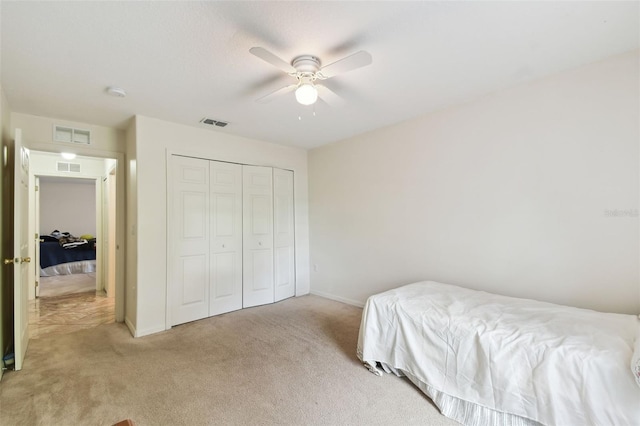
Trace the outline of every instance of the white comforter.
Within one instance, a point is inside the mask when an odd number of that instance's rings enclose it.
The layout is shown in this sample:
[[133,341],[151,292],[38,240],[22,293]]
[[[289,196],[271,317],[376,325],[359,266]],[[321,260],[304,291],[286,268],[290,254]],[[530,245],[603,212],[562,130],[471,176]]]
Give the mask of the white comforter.
[[[506,297],[433,282],[420,282],[369,297],[364,309],[358,344],[358,357],[371,366],[379,362],[405,373],[425,385],[421,387],[477,405],[483,412],[507,413],[547,425],[640,425],[640,390],[631,373],[630,364],[636,332],[640,326],[637,316],[604,313],[529,300]],[[493,423],[475,418],[474,424]]]

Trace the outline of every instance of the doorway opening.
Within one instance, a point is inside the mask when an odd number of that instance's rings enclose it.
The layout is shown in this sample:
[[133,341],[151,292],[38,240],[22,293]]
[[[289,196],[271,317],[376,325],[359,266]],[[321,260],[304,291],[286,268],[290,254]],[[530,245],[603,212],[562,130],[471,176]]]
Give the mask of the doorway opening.
[[30,235],[35,235],[33,250],[35,261],[32,268],[29,292],[30,305],[29,320],[29,338],[38,338],[54,334],[64,334],[116,321],[116,236],[117,214],[116,181],[117,159],[78,157],[72,160],[64,160],[56,153],[31,151],[31,169],[32,181],[29,206]]

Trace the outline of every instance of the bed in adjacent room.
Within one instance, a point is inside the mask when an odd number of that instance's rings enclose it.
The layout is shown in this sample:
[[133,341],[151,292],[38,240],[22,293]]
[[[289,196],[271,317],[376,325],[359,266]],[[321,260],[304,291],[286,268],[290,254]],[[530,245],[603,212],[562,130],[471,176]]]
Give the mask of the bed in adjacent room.
[[40,249],[40,277],[48,277],[58,275],[66,275],[96,272],[96,242],[95,238],[77,238],[68,233],[54,233],[51,235],[45,235],[41,236]]
[[429,281],[404,286],[370,297],[364,308],[358,344],[358,356],[372,372],[381,375],[381,370],[406,376],[433,400],[444,415],[466,425],[640,425],[640,321],[637,315],[613,314],[497,295]]

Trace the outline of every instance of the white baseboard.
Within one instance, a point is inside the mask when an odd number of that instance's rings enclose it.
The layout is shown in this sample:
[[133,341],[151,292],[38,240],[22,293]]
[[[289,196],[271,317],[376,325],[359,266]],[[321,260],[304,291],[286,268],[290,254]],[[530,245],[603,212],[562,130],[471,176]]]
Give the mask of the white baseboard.
[[317,291],[313,290],[309,293],[315,295],[332,300],[338,301],[347,304],[359,307],[361,308],[364,307],[364,302],[362,302],[338,296],[320,291]]
[[124,322],[125,324],[128,328],[130,332],[133,337],[137,337],[136,334],[136,330],[135,328],[129,319],[125,317]]
[[166,329],[164,326],[150,328],[142,330],[137,330],[137,334],[133,337],[141,337],[157,333],[166,331]]

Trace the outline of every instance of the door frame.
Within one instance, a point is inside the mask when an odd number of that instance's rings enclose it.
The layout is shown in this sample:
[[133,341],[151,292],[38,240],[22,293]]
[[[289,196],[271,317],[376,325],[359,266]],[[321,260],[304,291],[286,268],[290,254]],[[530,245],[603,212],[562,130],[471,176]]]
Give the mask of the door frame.
[[[52,172],[36,173],[30,172],[30,181],[34,183],[43,178],[59,178],[70,181],[74,179],[81,179],[87,181],[93,181],[95,212],[96,238],[98,242],[104,240],[104,233],[102,228],[105,218],[102,210],[102,206],[104,202],[104,194],[101,176],[82,174],[81,176],[65,175],[60,173],[56,174]],[[106,267],[104,260],[105,252],[102,246],[99,244],[95,247],[96,251],[96,274],[95,278],[96,292],[104,288],[104,281],[102,273]],[[42,236],[39,232],[40,212],[40,204],[34,200],[29,206],[30,225],[34,226],[30,231],[30,235],[37,234],[39,238]],[[35,286],[35,282],[30,282],[29,290],[30,294],[30,300],[33,300],[33,295],[37,296],[39,292]],[[34,188],[30,188],[31,195],[35,194],[35,197],[39,198],[41,183],[37,192]],[[36,282],[39,278],[39,268],[37,264],[33,269]],[[39,243],[30,248],[30,252],[35,253],[39,252]],[[32,151],[37,157],[40,152],[36,151]]]
[[[34,180],[33,197],[31,198],[33,201],[33,212],[30,208],[29,217],[30,223],[34,225],[36,238],[33,238],[34,242],[33,252],[34,254],[34,262],[32,266],[33,276],[35,281],[34,285],[29,286],[30,290],[29,299],[31,300],[39,297],[40,288],[39,284],[40,280],[40,244],[39,244],[41,235],[38,231],[40,228],[40,206],[39,177],[35,175]],[[33,297],[31,297],[31,289],[35,286]]]
[[[100,150],[93,150],[90,148],[78,146],[71,146],[67,148],[60,146],[51,146],[51,144],[35,143],[26,143],[23,141],[24,146],[32,151],[53,154],[58,154],[71,150],[81,157],[90,157],[96,159],[112,159],[116,160],[116,240],[116,259],[115,320],[117,322],[124,322],[125,310],[125,292],[126,288],[125,277],[126,244],[125,223],[125,202],[126,198],[125,193],[125,157],[124,153]],[[97,183],[97,192],[99,186],[101,191],[101,185]],[[102,212],[95,211],[98,215]]]
[[[102,262],[103,268],[102,274],[104,289],[108,297],[115,297],[115,284],[116,278],[115,274],[116,254],[114,245],[117,240],[115,233],[117,220],[115,216],[118,204],[117,196],[115,192],[117,185],[117,163],[107,169],[106,177],[102,181],[102,201],[100,206],[102,209],[102,221],[101,225],[102,233],[102,238],[106,243],[102,244],[104,261]],[[116,211],[112,208],[115,204]]]

